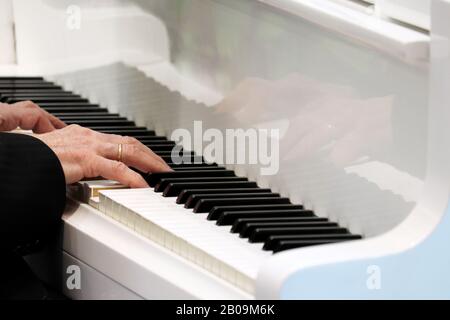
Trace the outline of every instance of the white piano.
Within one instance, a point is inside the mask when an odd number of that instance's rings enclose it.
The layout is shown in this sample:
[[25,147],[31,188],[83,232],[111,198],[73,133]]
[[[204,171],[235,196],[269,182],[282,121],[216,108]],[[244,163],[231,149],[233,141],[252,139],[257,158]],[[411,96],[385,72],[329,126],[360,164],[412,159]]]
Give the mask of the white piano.
[[[205,213],[196,213],[153,189],[124,189],[110,181],[90,181],[71,188],[59,244],[46,254],[47,267],[39,257],[30,257],[30,262],[42,276],[59,284],[65,295],[75,299],[348,299],[450,298],[450,204],[450,0],[412,1],[390,0],[355,1],[345,0],[92,0],[1,0],[0,76],[18,77],[41,76],[102,110],[164,138],[181,128],[195,135],[195,121],[222,132],[228,128],[277,130],[279,150],[277,174],[263,175],[264,163],[225,163],[221,169],[232,170],[240,178],[289,200],[292,211],[313,212],[319,227],[324,223],[347,241],[310,239],[309,245],[294,237],[278,238],[279,253],[266,249],[267,243],[249,240],[230,231],[231,225],[218,225]],[[202,146],[181,142],[184,148],[202,155]],[[57,103],[46,106],[56,114],[64,116]],[[269,200],[266,209],[282,210]],[[246,202],[237,201],[244,212]],[[212,154],[207,161],[218,162]]]

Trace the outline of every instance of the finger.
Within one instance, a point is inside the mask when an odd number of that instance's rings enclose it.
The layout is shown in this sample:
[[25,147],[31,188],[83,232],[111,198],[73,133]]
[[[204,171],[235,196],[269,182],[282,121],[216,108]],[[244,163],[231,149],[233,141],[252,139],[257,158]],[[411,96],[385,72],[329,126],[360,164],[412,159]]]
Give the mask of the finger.
[[63,121],[52,115],[47,112],[46,111],[48,118],[52,124],[56,129],[61,129],[67,126]]
[[122,144],[122,159],[119,159],[119,144],[111,143],[100,144],[100,155],[109,159],[118,161],[120,160],[127,165],[135,168],[143,172],[158,172],[167,171],[168,166],[164,163],[162,163],[156,159],[150,154],[141,149],[139,146],[130,144]]
[[28,130],[32,130],[36,133],[46,133],[55,130],[55,128],[48,118],[46,112],[30,101],[25,101],[12,104],[15,108],[15,116],[18,122],[21,129]]
[[34,133],[46,133],[55,130],[54,126],[51,123],[47,118],[42,116],[42,114],[38,113],[32,113],[28,112],[28,113],[19,114],[18,125],[21,129],[26,130],[33,130]]
[[91,162],[90,160],[90,165],[93,166],[89,171],[94,173],[94,175],[103,177],[110,180],[114,180],[119,182],[124,185],[128,186],[132,188],[145,188],[149,187],[148,185],[141,175],[137,173],[129,168],[123,163],[116,161],[107,159],[100,156],[96,156]]
[[[115,135],[101,134],[100,137],[103,141],[119,145],[117,144],[129,145],[134,146],[140,149],[146,156],[147,161],[151,159],[153,160],[152,163],[156,161],[156,162],[160,163],[152,170],[160,171],[173,171],[162,158],[154,153],[152,150],[144,145],[136,139]],[[133,154],[133,152],[129,152],[125,155]],[[130,147],[132,151],[133,151],[133,147]],[[118,149],[118,146],[115,147]],[[156,172],[153,171],[150,172]]]
[[20,122],[16,119],[7,115],[0,114],[0,131],[10,131],[15,129],[20,126]]
[[32,129],[34,133],[36,133],[40,134],[50,132],[55,130],[55,128],[48,118],[41,116],[37,119],[37,122],[30,128],[28,129]]
[[145,158],[149,160],[151,159],[159,164],[155,169],[154,168],[152,172],[159,171],[172,171],[172,170],[162,158],[156,154],[149,148],[137,140],[129,137],[121,137],[121,138],[118,143],[124,144],[126,150],[128,148],[129,152],[126,152],[123,154],[128,155],[128,154],[133,155],[133,151],[136,147],[137,148],[145,154]]

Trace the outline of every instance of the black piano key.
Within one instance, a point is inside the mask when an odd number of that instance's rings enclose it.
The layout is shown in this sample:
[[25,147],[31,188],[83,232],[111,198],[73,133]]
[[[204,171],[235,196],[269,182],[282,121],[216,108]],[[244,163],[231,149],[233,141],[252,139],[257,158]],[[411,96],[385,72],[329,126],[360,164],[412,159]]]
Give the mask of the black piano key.
[[[208,163],[205,162],[205,159],[201,158],[190,158],[192,159],[188,163],[184,163],[178,164],[178,159],[174,158],[171,156],[162,155],[161,157],[165,160],[164,161],[172,163],[173,165],[183,169],[188,170],[185,168],[192,168],[193,171],[197,167],[201,167],[199,168],[205,167],[216,168],[219,166],[208,166]],[[176,162],[177,163],[172,162],[175,160]],[[222,167],[220,168],[224,169],[226,168]],[[196,164],[192,165],[190,165],[194,163]]]
[[117,129],[119,128],[105,127],[98,127],[93,130],[95,130],[104,133],[110,134],[114,134],[118,135],[135,137],[136,136],[154,136],[156,132],[148,130],[146,128],[138,127],[132,128],[130,127],[129,129],[125,128]]
[[109,111],[105,108],[91,107],[81,107],[72,109],[68,108],[50,107],[40,107],[52,114],[68,114],[81,113],[86,114],[84,113],[103,114],[107,114],[108,112]]
[[241,198],[239,199],[246,198],[270,198],[275,197],[279,198],[281,196],[276,193],[267,192],[269,193],[226,193],[204,194],[194,194],[190,196],[186,202],[184,207],[188,209],[197,207],[198,202],[204,199],[232,199]]
[[[242,229],[246,224],[253,223],[264,223],[287,222],[327,222],[329,219],[316,217],[312,216],[308,217],[303,216],[299,217],[286,217],[272,216],[274,217],[258,218],[242,218],[236,219],[232,225],[230,232],[233,233],[240,233]],[[226,225],[224,224],[219,224],[220,218],[217,222],[218,225]],[[228,225],[232,223],[228,223]]]
[[210,212],[213,208],[218,207],[231,206],[229,205],[238,206],[265,205],[290,204],[290,200],[287,198],[254,198],[247,198],[239,199],[241,198],[219,199],[208,199],[200,200],[197,204],[194,209],[194,213],[203,213]]
[[[172,155],[172,151],[164,151],[160,153],[164,156],[170,156]],[[196,155],[194,152],[190,151],[183,151],[187,154],[185,155],[192,157]]]
[[0,76],[0,82],[34,82],[46,82],[48,81],[42,78],[26,77],[13,77],[15,76],[9,77],[4,77]]
[[169,150],[166,150],[167,154],[165,155],[164,155],[170,162],[174,162],[174,164],[183,164],[183,166],[193,166],[206,163],[205,159],[203,157],[197,156],[193,156],[187,157],[189,156],[184,156],[183,158],[179,158],[177,154],[176,153],[173,157],[172,152],[172,150],[168,151]]
[[156,152],[157,151],[168,151],[172,150],[175,146],[174,144],[168,144],[168,143],[156,145],[157,144],[146,143],[144,145]]
[[168,197],[174,197],[179,195],[179,193],[186,189],[209,189],[232,188],[256,188],[257,186],[256,182],[242,181],[237,182],[234,181],[230,182],[223,182],[219,183],[213,182],[194,182],[170,183],[163,192],[163,196]]
[[61,108],[74,109],[91,107],[92,108],[97,108],[101,107],[97,104],[94,104],[82,102],[56,102],[54,103],[41,103],[38,105],[42,108]]
[[265,250],[275,251],[275,246],[281,241],[310,241],[314,240],[323,241],[343,241],[358,240],[363,238],[359,235],[349,234],[316,234],[312,235],[281,235],[269,236],[265,242],[263,248]]
[[18,89],[25,92],[25,91],[50,90],[60,90],[62,91],[59,86],[54,86],[53,84],[49,83],[42,82],[36,83],[30,82],[24,83],[26,82],[18,83],[9,83],[0,81],[0,87],[2,92],[12,92],[17,90]]
[[11,84],[5,83],[1,83],[0,81],[0,91],[15,91],[19,89],[22,90],[62,90],[61,86],[53,85],[55,84],[39,83],[9,83]]
[[144,144],[147,143],[152,143],[154,141],[169,141],[166,137],[162,136],[153,136],[149,137],[146,137],[141,139],[137,139],[142,143]]
[[77,116],[69,115],[69,116],[62,114],[55,114],[53,115],[59,118],[59,119],[68,121],[71,120],[75,120],[73,121],[80,120],[101,120],[112,119],[125,121],[128,119],[124,117],[120,117],[119,115],[115,114],[84,114]]
[[142,127],[138,127],[133,125],[125,126],[116,126],[112,125],[110,126],[97,126],[95,127],[99,130],[112,131],[124,131],[126,130],[132,132],[141,132],[150,133],[154,134],[154,132],[147,129],[148,128]]
[[150,174],[145,177],[146,182],[148,183],[150,187],[154,187],[164,178],[188,178],[211,177],[216,177],[235,176],[234,172],[229,170],[212,170],[207,172],[203,171],[192,171],[172,172],[168,172],[154,173]]
[[[186,157],[185,161],[181,160],[176,156],[172,160],[171,151],[166,150],[162,150],[158,152],[162,153],[161,154],[161,156],[166,156],[164,157],[169,158],[173,165],[183,167],[191,167],[202,166],[206,165],[212,167],[218,167],[218,164],[214,163],[210,163],[206,162],[204,158],[197,156],[191,158],[192,161],[187,161],[190,160]],[[174,162],[172,161],[175,160]]]
[[[171,157],[167,162],[167,164],[171,166],[173,170],[180,168],[184,169],[185,168],[192,168],[189,170],[195,170],[203,168],[218,168],[218,165],[216,164],[209,164],[204,162],[202,163],[190,163],[192,164],[184,163],[180,163],[182,164],[177,163],[173,163]],[[157,152],[161,152],[159,150],[153,151]]]
[[183,204],[187,201],[190,196],[198,194],[215,194],[219,193],[224,194],[230,194],[245,193],[249,194],[264,193],[268,193],[272,191],[270,189],[254,188],[228,188],[226,189],[186,189],[181,192],[178,197],[176,201],[177,204]]
[[156,139],[152,140],[147,140],[147,141],[143,143],[140,141],[142,144],[150,148],[154,147],[152,146],[166,145],[170,145],[174,146],[175,144],[176,143],[167,140],[163,140]]
[[[204,159],[193,152],[189,152],[188,159],[194,163],[186,163],[176,164],[172,162],[172,151],[175,143],[165,137],[157,136],[154,132],[142,127],[136,127],[133,122],[117,114],[109,114],[108,110],[95,104],[90,104],[88,100],[40,78],[36,79],[25,78],[24,80],[3,80],[0,76],[0,84],[10,88],[0,93],[0,98],[11,103],[24,100],[31,100],[69,124],[75,123],[101,132],[135,137],[164,159],[175,171],[160,177],[154,176],[151,184],[164,189],[163,196],[178,196],[177,203],[185,203],[187,207],[208,213],[208,219],[216,218],[218,225],[233,225],[232,232],[238,232],[245,236],[256,237],[256,240],[265,236],[265,232],[272,228],[276,235],[271,235],[263,248],[276,252],[308,245],[317,245],[361,237],[339,232],[342,228],[324,218],[317,218],[312,211],[304,210],[302,206],[290,204],[288,198],[281,198],[269,189],[261,189],[253,182],[235,176],[234,172],[216,164],[206,163]],[[320,233],[320,226],[334,227],[332,233]],[[269,204],[273,201],[287,201],[286,204]],[[292,228],[297,228],[296,234],[289,233]],[[229,181],[230,177],[240,181]],[[198,157],[197,162],[193,161],[194,156]],[[217,181],[223,178],[228,181]]]
[[171,156],[159,156],[164,160],[167,164],[167,162],[172,163],[172,159],[173,160]]
[[94,119],[128,119],[116,113],[102,112],[71,112],[65,112],[63,113],[53,113],[56,115],[60,115],[58,116],[63,117],[71,119],[87,119],[85,120]]
[[124,127],[128,127],[133,126],[136,124],[132,121],[130,121],[126,119],[125,120],[121,119],[100,119],[96,120],[86,119],[81,119],[79,120],[67,120],[65,121],[67,125],[73,124],[77,124],[84,127],[94,129],[100,126],[101,127],[107,126]]
[[180,149],[176,149],[178,150],[171,150],[168,154],[168,156],[174,156],[177,160],[177,162],[181,162],[187,164],[196,164],[200,163],[205,162],[204,158],[202,156],[198,155],[194,152],[181,149],[184,154],[182,152],[180,155]]
[[40,85],[38,86],[47,85],[52,85],[52,84],[46,81],[36,81],[28,80],[20,81],[4,80],[0,80],[0,86],[10,86],[29,85]]
[[83,103],[87,104],[89,103],[88,99],[83,99],[85,98],[67,96],[61,97],[41,97],[31,96],[19,97],[15,96],[17,97],[10,97],[9,100],[10,103],[14,103],[22,101],[28,101],[28,100],[32,101],[37,104],[60,103]]
[[179,164],[179,165],[183,165],[183,167],[190,167],[188,166],[194,167],[200,164],[205,164],[206,162],[203,157],[198,156],[191,152],[190,151],[189,156],[185,155],[183,159],[178,158],[177,154],[175,154],[175,158],[172,157],[172,151],[174,150],[161,150],[160,152],[161,156],[165,156],[167,159],[171,159],[169,161],[174,163],[174,165]]
[[[4,91],[0,91],[0,98],[1,100],[11,104],[12,103],[11,101],[11,97],[14,95],[12,94],[8,94],[8,93]],[[58,94],[59,96],[60,92],[56,92],[53,94]],[[51,93],[46,93],[45,96],[46,96]],[[23,100],[26,101],[28,100]]]
[[217,166],[201,166],[193,167],[187,166],[189,167],[184,167],[177,166],[171,168],[175,171],[186,171],[184,170],[191,171],[195,171],[202,170],[200,171],[218,170],[227,170],[226,168]]
[[134,137],[139,135],[140,136],[144,136],[144,135],[148,136],[152,136],[155,134],[154,131],[152,131],[145,129],[137,129],[139,128],[129,129],[124,128],[119,130],[116,126],[115,129],[106,129],[109,127],[98,127],[94,130],[101,132],[111,134],[115,134],[125,136],[129,136]]
[[32,83],[32,84],[37,83],[54,84],[44,79],[35,79],[31,78],[23,79],[8,79],[0,78],[0,83],[19,83],[24,84]]
[[[313,215],[312,211],[304,210],[303,205],[285,204],[279,204],[275,205],[259,205],[237,206],[218,206],[212,209],[209,213],[207,219],[210,220],[215,220],[222,219],[222,223],[227,224],[227,222],[234,218],[240,218],[251,217],[250,214],[254,214],[253,218],[254,217],[268,217],[268,215],[280,214],[281,217],[284,212],[288,212],[288,214],[295,212],[301,213],[303,215]],[[233,212],[238,212],[234,215]]]
[[155,186],[155,192],[164,192],[166,188],[168,188],[170,184],[183,183],[191,183],[206,182],[219,184],[223,182],[246,182],[247,178],[238,177],[234,176],[216,176],[214,177],[208,177],[186,178],[162,178]]
[[14,80],[18,81],[23,80],[29,80],[44,81],[44,78],[39,76],[0,76],[0,80]]
[[240,232],[240,237],[244,238],[248,238],[256,229],[263,228],[277,228],[281,229],[286,228],[301,228],[324,227],[338,227],[337,223],[326,221],[309,221],[297,222],[292,221],[288,222],[264,222],[248,223],[244,225]]
[[0,93],[2,96],[6,96],[20,94],[34,95],[39,94],[43,95],[56,94],[62,94],[66,93],[71,94],[71,92],[68,92],[61,89],[56,88],[52,89],[27,89],[15,88],[13,89],[0,89]]
[[81,98],[81,96],[70,92],[58,90],[50,91],[46,91],[41,90],[37,91],[29,92],[24,91],[18,92],[4,91],[0,92],[0,96],[6,96],[10,98],[15,98],[23,100],[32,100],[36,98],[40,98],[53,97],[57,98],[60,97],[66,97]]
[[[160,139],[158,138],[162,136],[157,136],[155,132],[152,130],[147,130],[149,131],[154,133],[154,134],[150,136],[146,135],[141,135],[137,134],[133,136],[136,139],[140,141],[151,139]],[[170,154],[172,152],[170,151],[164,151]]]
[[284,228],[269,228],[256,228],[251,234],[248,241],[253,243],[260,242],[265,242],[269,236],[278,235],[293,235],[324,234],[344,234],[349,232],[346,228],[336,227],[316,227],[304,228],[300,227]]
[[[165,151],[158,151],[152,150],[156,155],[161,156],[165,154],[167,152]],[[167,164],[167,161],[166,162]]]
[[311,246],[315,246],[329,244],[346,241],[344,240],[295,240],[291,241],[279,241],[274,245],[273,249],[274,253],[279,253],[279,252],[291,249],[306,247]]
[[150,130],[149,130],[145,127],[138,127],[133,125],[127,126],[116,126],[112,125],[114,126],[97,126],[98,130],[109,130],[114,131],[112,130],[121,131],[126,131],[124,130],[138,132],[142,131],[149,132],[151,132],[154,136],[155,132]]
[[289,219],[308,219],[317,218],[311,210],[298,209],[276,210],[267,210],[261,209],[263,210],[237,211],[239,210],[231,211],[225,211],[221,213],[217,219],[216,224],[220,226],[230,225],[234,225],[238,220],[255,219],[280,219],[284,218]]
[[[197,168],[217,168],[218,166],[217,164],[213,163],[214,164],[204,163],[190,163],[175,164],[170,162],[168,163],[171,167],[171,168],[175,170],[179,168],[190,168],[194,170],[197,170]],[[151,149],[154,151],[156,150]]]
[[154,147],[155,146],[161,147],[162,148],[158,150],[171,150],[175,147],[176,143],[168,140],[157,141],[159,140],[154,141],[152,141],[144,142],[143,144],[150,148]]

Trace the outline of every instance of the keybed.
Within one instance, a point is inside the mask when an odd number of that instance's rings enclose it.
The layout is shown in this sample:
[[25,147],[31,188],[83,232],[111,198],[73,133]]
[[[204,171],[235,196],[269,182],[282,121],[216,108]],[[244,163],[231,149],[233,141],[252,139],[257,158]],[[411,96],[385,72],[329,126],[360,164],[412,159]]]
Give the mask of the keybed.
[[[159,136],[154,132],[117,113],[110,113],[105,107],[92,103],[87,99],[39,77],[27,78],[2,77],[0,81],[0,102],[11,103],[32,100],[50,113],[60,118],[68,124],[77,124],[100,132],[134,137],[163,158],[174,171],[154,174],[141,173],[149,184],[151,188],[140,190],[124,189],[88,182],[81,183],[95,200],[87,201],[106,215],[144,236],[248,292],[252,292],[255,278],[260,265],[271,255],[285,250],[361,239],[360,235],[351,234],[348,230],[323,217],[317,217],[315,213],[266,188],[259,188],[257,184],[215,163],[206,163],[202,157],[192,152],[188,152],[192,159],[201,160],[196,162],[177,164],[172,162],[171,153],[176,144],[164,136]],[[162,94],[157,88],[148,88],[158,94]]]

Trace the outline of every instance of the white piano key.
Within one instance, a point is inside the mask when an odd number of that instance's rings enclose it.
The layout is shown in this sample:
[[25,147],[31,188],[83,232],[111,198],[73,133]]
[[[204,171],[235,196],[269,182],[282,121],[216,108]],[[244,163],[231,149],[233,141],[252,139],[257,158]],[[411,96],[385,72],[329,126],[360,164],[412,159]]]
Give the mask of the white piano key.
[[256,277],[258,268],[271,253],[262,250],[262,244],[252,244],[235,234],[230,233],[230,226],[217,226],[214,221],[206,220],[206,214],[199,214],[193,213],[192,209],[186,209],[181,205],[175,204],[175,198],[166,198],[150,189],[141,189],[135,190],[125,189],[123,190],[106,190],[100,192],[100,202],[105,202],[100,207],[103,212],[142,235],[172,251],[178,255],[185,258],[225,280],[236,285],[249,292],[253,290],[252,284]]

